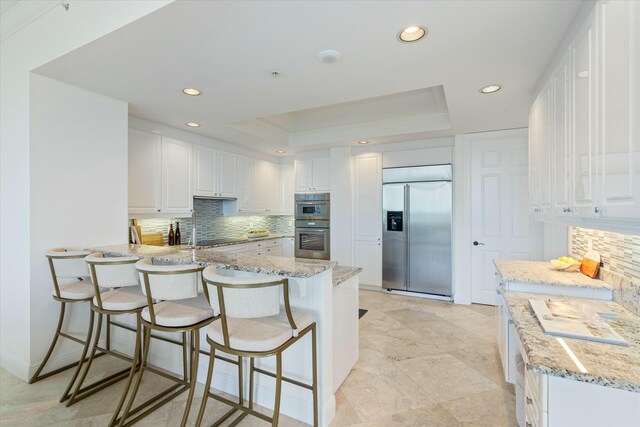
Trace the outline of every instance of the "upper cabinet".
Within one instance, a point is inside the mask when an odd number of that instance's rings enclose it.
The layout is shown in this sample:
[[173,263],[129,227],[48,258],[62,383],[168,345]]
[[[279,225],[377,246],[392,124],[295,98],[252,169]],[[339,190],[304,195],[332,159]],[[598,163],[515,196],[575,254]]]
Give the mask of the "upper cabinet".
[[203,197],[221,197],[232,198],[237,197],[236,175],[237,161],[237,156],[234,154],[218,151],[208,147],[198,145],[194,145],[194,158],[193,162],[194,168],[194,184],[193,195]]
[[279,165],[271,162],[238,156],[238,168],[237,172],[238,190],[237,212],[243,214],[275,214],[279,212],[280,200],[280,174]]
[[330,162],[328,158],[316,159],[295,160],[295,192],[326,192],[330,191]]
[[128,207],[129,213],[161,213],[161,136],[130,129],[128,147]]
[[192,144],[136,130],[129,130],[128,158],[128,195],[129,213],[135,214],[144,213],[164,213],[181,214],[188,213],[192,210],[191,173],[191,160]]
[[547,215],[571,223],[578,219],[592,220],[604,224],[610,220],[612,225],[619,221],[640,221],[640,6],[638,2],[600,1],[580,29],[560,62],[554,65],[553,72],[534,102],[530,114],[530,162],[531,210],[536,215]]
[[280,165],[280,213],[287,215],[294,215],[294,194],[295,190],[294,175],[294,165],[291,163],[285,163]]
[[162,213],[190,213],[193,207],[192,184],[192,144],[169,138],[162,137],[162,180]]

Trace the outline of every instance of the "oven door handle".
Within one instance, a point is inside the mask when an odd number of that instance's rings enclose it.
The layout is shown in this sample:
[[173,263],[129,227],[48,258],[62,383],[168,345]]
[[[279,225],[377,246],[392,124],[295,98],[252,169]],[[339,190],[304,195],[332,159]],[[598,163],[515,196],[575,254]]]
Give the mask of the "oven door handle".
[[326,234],[329,230],[330,229],[322,228],[318,229],[314,228],[298,228],[296,232],[299,233],[321,233]]

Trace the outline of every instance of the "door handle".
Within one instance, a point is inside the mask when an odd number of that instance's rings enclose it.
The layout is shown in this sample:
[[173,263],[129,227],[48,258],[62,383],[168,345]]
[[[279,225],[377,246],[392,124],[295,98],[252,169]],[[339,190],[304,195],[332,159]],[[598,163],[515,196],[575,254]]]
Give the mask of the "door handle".
[[477,241],[474,241],[473,244],[475,246],[483,245],[485,244]]

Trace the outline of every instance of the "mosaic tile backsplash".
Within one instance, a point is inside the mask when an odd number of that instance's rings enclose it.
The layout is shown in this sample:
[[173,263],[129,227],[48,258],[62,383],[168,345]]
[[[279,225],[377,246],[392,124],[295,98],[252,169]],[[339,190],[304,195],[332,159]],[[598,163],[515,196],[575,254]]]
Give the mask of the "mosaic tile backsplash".
[[569,227],[569,251],[573,257],[580,259],[590,248],[599,252],[603,265],[600,270],[599,277],[614,287],[614,300],[633,312],[640,315],[640,235],[628,235],[606,231],[573,227]]
[[[266,229],[273,233],[294,235],[294,220],[293,216],[282,215],[278,216],[223,216],[222,201],[218,200],[194,199],[194,208],[196,213],[197,231],[197,241],[202,242],[210,240],[232,239],[246,237],[247,230],[254,229]],[[164,243],[168,246],[168,239],[169,225],[179,222],[180,226],[182,244],[189,243],[191,235],[191,218],[168,218],[139,219],[143,234],[163,232]]]

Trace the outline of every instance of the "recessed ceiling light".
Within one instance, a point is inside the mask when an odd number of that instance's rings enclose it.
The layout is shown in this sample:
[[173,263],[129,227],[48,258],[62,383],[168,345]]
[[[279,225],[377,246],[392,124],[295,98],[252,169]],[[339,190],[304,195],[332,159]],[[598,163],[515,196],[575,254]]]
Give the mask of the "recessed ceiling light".
[[200,124],[196,122],[188,122],[184,124],[188,125],[186,126],[193,127],[200,127]]
[[201,93],[201,91],[195,88],[185,88],[181,91],[185,94],[191,96],[199,96]]
[[481,93],[486,94],[494,93],[500,90],[501,88],[501,86],[496,84],[492,85],[489,85],[482,88],[480,90]]
[[283,154],[287,152],[284,150],[277,150],[276,153],[281,154]]
[[362,140],[357,142],[359,143],[357,144],[363,144],[361,145],[367,144],[370,142],[367,140]]
[[417,26],[412,26],[406,28],[400,32],[399,31],[398,37],[400,41],[405,42],[413,42],[417,41],[421,39],[428,34],[425,28]]
[[320,61],[324,63],[333,63],[337,62],[341,59],[342,55],[340,52],[332,49],[330,49],[319,52],[317,56]]

